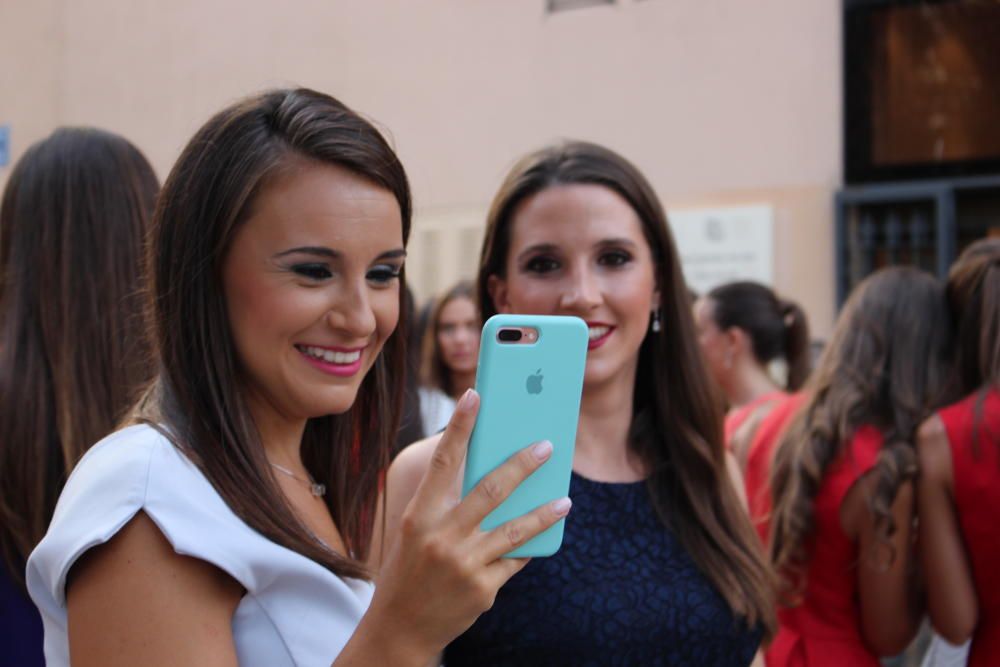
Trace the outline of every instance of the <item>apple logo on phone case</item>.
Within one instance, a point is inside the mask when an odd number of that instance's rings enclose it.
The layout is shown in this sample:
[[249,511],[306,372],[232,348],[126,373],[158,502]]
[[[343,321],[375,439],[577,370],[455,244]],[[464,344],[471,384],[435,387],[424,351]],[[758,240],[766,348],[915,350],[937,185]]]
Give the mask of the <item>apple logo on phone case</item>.
[[526,382],[526,389],[529,394],[538,394],[542,392],[542,384],[543,376],[541,373],[541,369],[537,369],[536,373],[528,376]]

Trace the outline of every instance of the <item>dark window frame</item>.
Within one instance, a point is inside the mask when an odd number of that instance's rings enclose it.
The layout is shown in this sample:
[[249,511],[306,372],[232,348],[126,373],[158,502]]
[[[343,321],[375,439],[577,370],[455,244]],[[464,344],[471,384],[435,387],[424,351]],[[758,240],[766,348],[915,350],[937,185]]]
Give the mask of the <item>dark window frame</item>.
[[894,7],[956,4],[965,0],[843,0],[842,31],[843,77],[842,81],[843,101],[843,150],[844,180],[848,185],[894,181],[967,177],[1000,172],[1000,156],[986,158],[936,162],[913,163],[902,165],[876,165],[871,158],[872,136],[872,113],[868,71],[871,60],[872,37],[870,27],[870,18],[873,11]]

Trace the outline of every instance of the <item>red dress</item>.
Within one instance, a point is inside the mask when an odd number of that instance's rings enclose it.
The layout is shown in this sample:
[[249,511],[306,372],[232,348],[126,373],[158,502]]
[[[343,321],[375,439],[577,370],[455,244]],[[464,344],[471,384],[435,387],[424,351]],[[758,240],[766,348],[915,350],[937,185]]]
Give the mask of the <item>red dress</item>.
[[729,411],[724,420],[724,436],[727,446],[733,435],[759,407],[769,402],[779,400],[787,394],[781,391],[774,391],[765,394],[755,399],[740,407]]
[[846,495],[857,480],[874,466],[883,441],[882,433],[871,425],[858,428],[846,449],[827,470],[814,503],[815,530],[802,601],[797,607],[778,607],[779,628],[777,636],[765,654],[767,667],[880,667],[879,659],[866,648],[861,634],[857,576],[858,546],[843,531],[840,518],[840,507]]
[[[980,407],[981,391],[941,410],[938,414],[944,425],[952,454],[954,485],[954,498],[965,546],[970,557],[972,573],[979,605],[979,619],[973,635],[968,662],[969,667],[975,667],[1000,664],[1000,556],[1000,391],[993,389],[987,393]],[[973,447],[973,435],[978,435],[978,452]]]
[[767,544],[771,509],[770,472],[774,449],[794,417],[805,403],[808,396],[804,392],[791,395],[786,395],[761,421],[751,441],[748,453],[744,482],[751,520],[763,543]]

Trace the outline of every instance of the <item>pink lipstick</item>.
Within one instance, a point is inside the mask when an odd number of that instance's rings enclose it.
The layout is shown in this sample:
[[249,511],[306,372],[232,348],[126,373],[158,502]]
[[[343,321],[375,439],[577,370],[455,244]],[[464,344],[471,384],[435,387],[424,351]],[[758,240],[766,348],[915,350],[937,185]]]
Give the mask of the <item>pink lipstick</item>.
[[340,377],[350,377],[360,371],[362,364],[364,348],[355,348],[351,349],[334,347],[307,345],[297,345],[295,346],[306,362],[315,368],[325,373]]

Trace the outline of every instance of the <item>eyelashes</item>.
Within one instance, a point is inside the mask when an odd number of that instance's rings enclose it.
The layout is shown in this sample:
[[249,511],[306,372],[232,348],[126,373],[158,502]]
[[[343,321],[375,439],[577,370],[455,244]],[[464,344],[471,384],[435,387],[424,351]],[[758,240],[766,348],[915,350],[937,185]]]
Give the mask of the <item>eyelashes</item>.
[[402,266],[386,265],[379,265],[371,269],[366,275],[367,279],[378,284],[388,284],[399,278],[402,270]]
[[[558,258],[548,255],[540,255],[528,259],[523,266],[523,270],[528,273],[545,274],[558,270],[562,265]],[[602,252],[597,259],[597,264],[603,267],[616,268],[624,266],[633,261],[634,257],[630,252],[615,249]]]
[[614,250],[602,254],[599,259],[599,263],[605,266],[621,266],[630,262],[633,258],[631,254],[622,250]]
[[314,281],[321,281],[329,278],[333,275],[329,268],[326,264],[318,263],[311,263],[307,264],[297,264],[292,266],[291,270],[296,274]]
[[542,274],[556,270],[559,266],[558,262],[553,258],[545,256],[540,256],[529,259],[525,264],[524,269],[528,272]]
[[[335,275],[328,264],[322,263],[304,263],[291,266],[290,270],[297,275],[307,279],[312,282],[319,283],[330,279]],[[387,285],[400,277],[402,266],[383,264],[371,268],[365,273],[366,280],[378,285]]]

